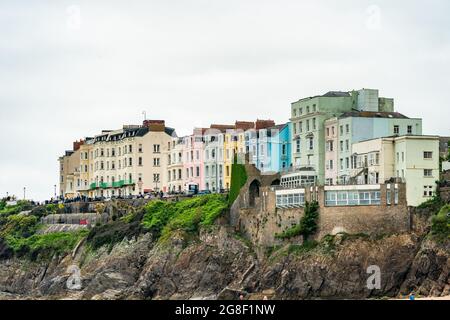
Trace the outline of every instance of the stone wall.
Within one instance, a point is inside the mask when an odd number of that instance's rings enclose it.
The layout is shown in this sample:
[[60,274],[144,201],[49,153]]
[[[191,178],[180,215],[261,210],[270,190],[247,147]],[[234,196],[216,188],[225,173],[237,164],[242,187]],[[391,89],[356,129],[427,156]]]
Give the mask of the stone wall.
[[[410,231],[412,224],[412,217],[406,201],[406,184],[398,184],[399,198],[398,204],[394,204],[393,197],[390,205],[387,204],[386,193],[387,185],[381,185],[381,205],[355,206],[337,206],[329,207],[325,206],[325,192],[323,186],[305,189],[305,201],[317,200],[319,204],[319,212],[318,231],[314,237],[319,240],[328,234],[335,234],[342,232],[353,234],[384,235]],[[276,207],[276,197],[274,189],[271,185],[278,176],[258,176],[258,171],[254,167],[249,169],[248,179],[236,201],[232,206],[230,224],[256,245],[264,247],[282,244],[287,242],[296,243],[302,243],[302,238],[298,237],[284,241],[275,238],[276,234],[284,231],[294,225],[298,224],[304,213],[304,208],[281,209]],[[250,192],[250,184],[255,180],[260,181],[259,195],[255,200],[254,206],[249,205]],[[391,184],[392,191],[395,184]]]

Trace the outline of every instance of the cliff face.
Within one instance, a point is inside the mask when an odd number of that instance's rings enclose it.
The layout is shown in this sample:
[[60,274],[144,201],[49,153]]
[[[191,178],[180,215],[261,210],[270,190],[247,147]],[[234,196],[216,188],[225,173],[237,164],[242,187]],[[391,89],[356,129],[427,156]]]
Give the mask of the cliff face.
[[[0,298],[7,299],[23,298],[36,299],[232,299],[243,293],[250,298],[262,298],[261,294],[280,299],[393,297],[414,291],[422,295],[450,295],[450,243],[438,244],[417,234],[400,234],[377,239],[362,237],[336,236],[307,251],[291,246],[280,248],[270,254],[259,248],[255,248],[222,225],[209,232],[202,232],[198,238],[188,240],[182,233],[174,233],[170,239],[156,244],[148,233],[131,240],[125,240],[113,247],[111,251],[105,247],[93,251],[82,245],[71,256],[55,257],[50,261],[32,261],[10,257],[0,260]],[[381,289],[367,289],[367,266],[377,265],[381,272]],[[79,267],[81,278],[80,289],[68,289],[67,280],[73,278],[73,266]]]

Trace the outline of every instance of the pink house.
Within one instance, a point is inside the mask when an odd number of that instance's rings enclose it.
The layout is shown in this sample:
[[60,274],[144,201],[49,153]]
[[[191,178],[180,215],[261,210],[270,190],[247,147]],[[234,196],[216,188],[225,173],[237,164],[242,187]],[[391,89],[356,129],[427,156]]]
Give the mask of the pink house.
[[204,148],[204,142],[203,135],[206,130],[205,128],[195,128],[192,135],[184,137],[183,158],[184,179],[185,191],[193,192],[195,190],[199,191],[205,189],[204,164],[204,156],[203,152]]

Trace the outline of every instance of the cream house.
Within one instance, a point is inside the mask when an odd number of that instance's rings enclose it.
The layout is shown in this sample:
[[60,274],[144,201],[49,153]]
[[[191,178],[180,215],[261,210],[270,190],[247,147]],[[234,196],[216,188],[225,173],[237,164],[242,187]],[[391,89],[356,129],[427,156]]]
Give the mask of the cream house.
[[84,141],[77,141],[73,143],[73,150],[67,151],[66,150],[65,154],[58,159],[59,163],[59,174],[60,178],[59,185],[60,185],[59,192],[59,196],[68,199],[72,199],[78,195],[78,186],[80,182],[80,148]]
[[176,134],[174,129],[166,127],[163,120],[146,120],[142,126],[124,126],[121,130],[105,131],[95,137],[92,151],[93,157],[92,161],[93,169],[89,186],[93,196],[102,196],[106,197],[136,195],[160,190],[167,192],[169,187],[167,170],[168,164],[167,154],[172,142],[172,136]]
[[168,166],[167,165],[168,188],[168,192],[180,192],[184,191],[184,175],[183,156],[183,152],[184,138],[176,137],[172,139],[170,147],[167,152],[167,160]]
[[439,178],[439,137],[435,136],[415,136],[407,135],[407,136],[379,138],[352,144],[351,177],[351,181],[361,184],[379,184],[391,179],[395,179],[406,183],[407,203],[411,206],[417,206],[432,197],[436,190],[436,182]]

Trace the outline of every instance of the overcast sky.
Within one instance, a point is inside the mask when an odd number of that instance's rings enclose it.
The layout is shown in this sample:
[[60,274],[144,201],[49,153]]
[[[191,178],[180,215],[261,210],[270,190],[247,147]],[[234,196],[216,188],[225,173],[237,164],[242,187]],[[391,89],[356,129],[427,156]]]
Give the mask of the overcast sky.
[[450,62],[450,4],[449,0],[411,1],[365,1],[361,0],[323,1],[206,0],[126,1],[14,1],[2,0],[0,4],[0,197],[8,193],[23,197],[23,187],[27,186],[27,198],[42,200],[53,196],[53,185],[58,183],[58,158],[77,139],[97,134],[102,129],[120,128],[124,124],[138,124],[143,120],[142,111],[146,110],[148,118],[163,119],[181,135],[189,134],[194,126],[208,126],[212,123],[231,123],[237,120],[253,120],[257,118],[271,118],[278,122],[287,122],[290,114],[290,103],[300,98],[337,90],[379,88],[381,96],[394,97],[396,110],[411,117],[422,117],[424,134],[450,135],[450,92],[449,88]]

